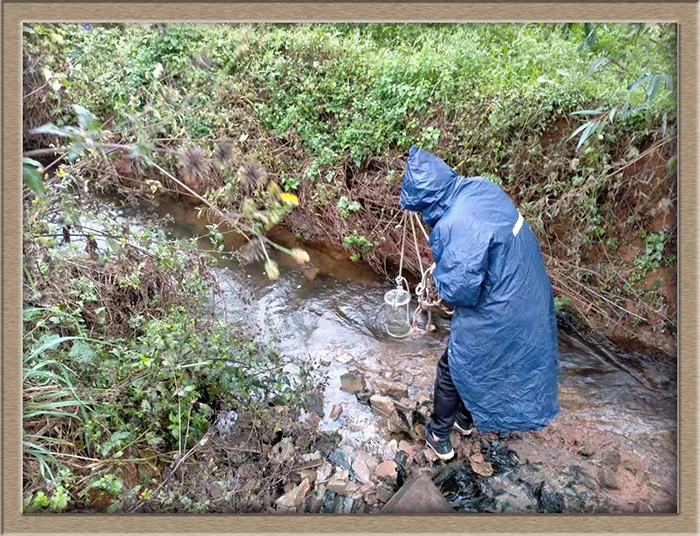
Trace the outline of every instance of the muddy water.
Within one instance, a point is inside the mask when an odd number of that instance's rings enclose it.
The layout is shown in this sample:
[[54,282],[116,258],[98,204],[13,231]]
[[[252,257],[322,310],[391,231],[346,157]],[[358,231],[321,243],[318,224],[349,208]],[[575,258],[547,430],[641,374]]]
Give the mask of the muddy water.
[[[564,499],[564,511],[669,512],[676,509],[676,374],[673,365],[592,346],[573,334],[561,331],[560,415],[548,429],[503,440],[503,444],[516,452],[522,466],[515,476],[494,475],[491,480],[509,500],[500,502],[502,511],[526,511],[543,496],[531,490],[540,481]],[[217,310],[235,326],[244,326],[285,353],[306,356],[318,363],[326,373],[320,429],[339,432],[345,446],[380,456],[390,438],[371,409],[357,401],[356,397],[340,390],[340,375],[351,370],[363,372],[371,385],[379,377],[406,383],[410,398],[427,400],[431,395],[435,367],[449,336],[449,321],[438,320],[436,331],[419,339],[394,339],[385,332],[382,306],[384,293],[393,285],[378,278],[367,266],[353,263],[346,257],[304,246],[312,259],[309,266],[297,267],[289,257],[272,253],[280,264],[281,278],[271,283],[258,263],[244,267],[230,261],[221,261],[215,272],[224,297],[217,305]],[[124,218],[139,219],[154,213],[173,216],[168,230],[173,237],[189,238],[207,233],[205,225],[193,209],[163,202],[159,206],[136,209],[120,209]],[[297,244],[292,234],[279,231],[272,238],[288,247]],[[344,412],[336,422],[328,417],[333,406],[341,403]],[[236,247],[234,235],[227,235],[227,246]],[[213,248],[207,240],[201,240],[202,249]]]

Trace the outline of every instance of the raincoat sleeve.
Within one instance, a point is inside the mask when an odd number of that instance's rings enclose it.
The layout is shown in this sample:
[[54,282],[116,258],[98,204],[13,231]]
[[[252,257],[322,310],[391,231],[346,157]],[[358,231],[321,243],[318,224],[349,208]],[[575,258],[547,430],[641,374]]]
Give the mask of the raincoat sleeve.
[[431,238],[433,254],[436,266],[433,273],[433,277],[438,294],[445,301],[455,306],[464,307],[477,305],[481,294],[481,289],[488,267],[488,254],[490,237],[477,232],[467,231],[440,233],[437,226]]

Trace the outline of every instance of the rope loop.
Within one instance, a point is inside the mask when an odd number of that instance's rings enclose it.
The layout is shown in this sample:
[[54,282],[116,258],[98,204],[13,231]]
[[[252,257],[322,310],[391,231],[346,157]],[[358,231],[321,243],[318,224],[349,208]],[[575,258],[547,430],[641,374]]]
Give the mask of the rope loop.
[[[414,290],[418,300],[418,306],[414,312],[412,319],[412,325],[409,334],[412,338],[420,337],[428,331],[435,331],[435,326],[431,323],[433,309],[437,309],[450,316],[454,313],[442,301],[434,285],[433,272],[436,267],[435,263],[424,269],[419,249],[416,228],[416,222],[421,230],[425,239],[429,244],[429,237],[421,223],[417,213],[410,213],[405,210],[400,223],[403,227],[399,273],[395,281],[399,288],[406,288],[410,295],[410,287],[406,279],[402,276],[407,226],[406,218],[410,219],[414,244],[421,274],[421,279]],[[427,321],[423,328],[419,327],[418,322],[419,317],[422,312],[427,312]]]

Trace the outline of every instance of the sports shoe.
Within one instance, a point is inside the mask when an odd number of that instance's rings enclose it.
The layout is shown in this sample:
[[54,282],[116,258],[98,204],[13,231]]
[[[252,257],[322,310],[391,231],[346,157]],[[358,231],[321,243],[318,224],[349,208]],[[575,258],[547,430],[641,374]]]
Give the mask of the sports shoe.
[[449,437],[441,440],[435,436],[427,427],[426,429],[425,436],[426,442],[429,446],[441,460],[447,461],[454,457],[454,451]]

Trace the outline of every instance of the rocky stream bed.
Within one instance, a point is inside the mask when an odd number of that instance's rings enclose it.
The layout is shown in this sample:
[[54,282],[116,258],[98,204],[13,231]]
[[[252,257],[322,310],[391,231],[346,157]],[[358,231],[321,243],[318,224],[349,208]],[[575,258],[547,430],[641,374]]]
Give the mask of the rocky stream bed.
[[[560,318],[560,414],[548,428],[532,433],[452,435],[456,456],[449,464],[438,460],[420,439],[431,409],[435,367],[449,336],[449,322],[439,318],[436,330],[418,339],[393,340],[384,330],[381,310],[383,294],[392,286],[378,279],[368,267],[350,262],[344,257],[306,247],[312,257],[308,267],[298,267],[278,257],[282,273],[279,281],[269,282],[260,268],[223,261],[215,273],[225,298],[217,303],[217,311],[236,325],[247,326],[259,339],[275,345],[280,352],[312,359],[324,381],[309,395],[310,411],[299,414],[292,407],[278,410],[280,420],[295,421],[295,432],[274,438],[274,448],[268,455],[274,467],[282,466],[273,509],[281,512],[378,513],[407,479],[422,475],[430,478],[456,512],[625,512],[653,513],[677,511],[677,381],[675,364],[659,357],[629,353],[591,340],[566,327],[566,317]],[[198,220],[194,211],[174,204],[163,204],[121,217],[140,218],[152,211],[173,216],[170,233],[183,238],[206,233],[203,220]],[[245,450],[245,419],[236,413],[223,413],[212,434],[212,443]],[[294,242],[293,235],[280,232],[274,238],[289,245]],[[229,476],[245,488],[245,475],[240,472]],[[263,504],[252,505],[250,511],[266,511]]]

